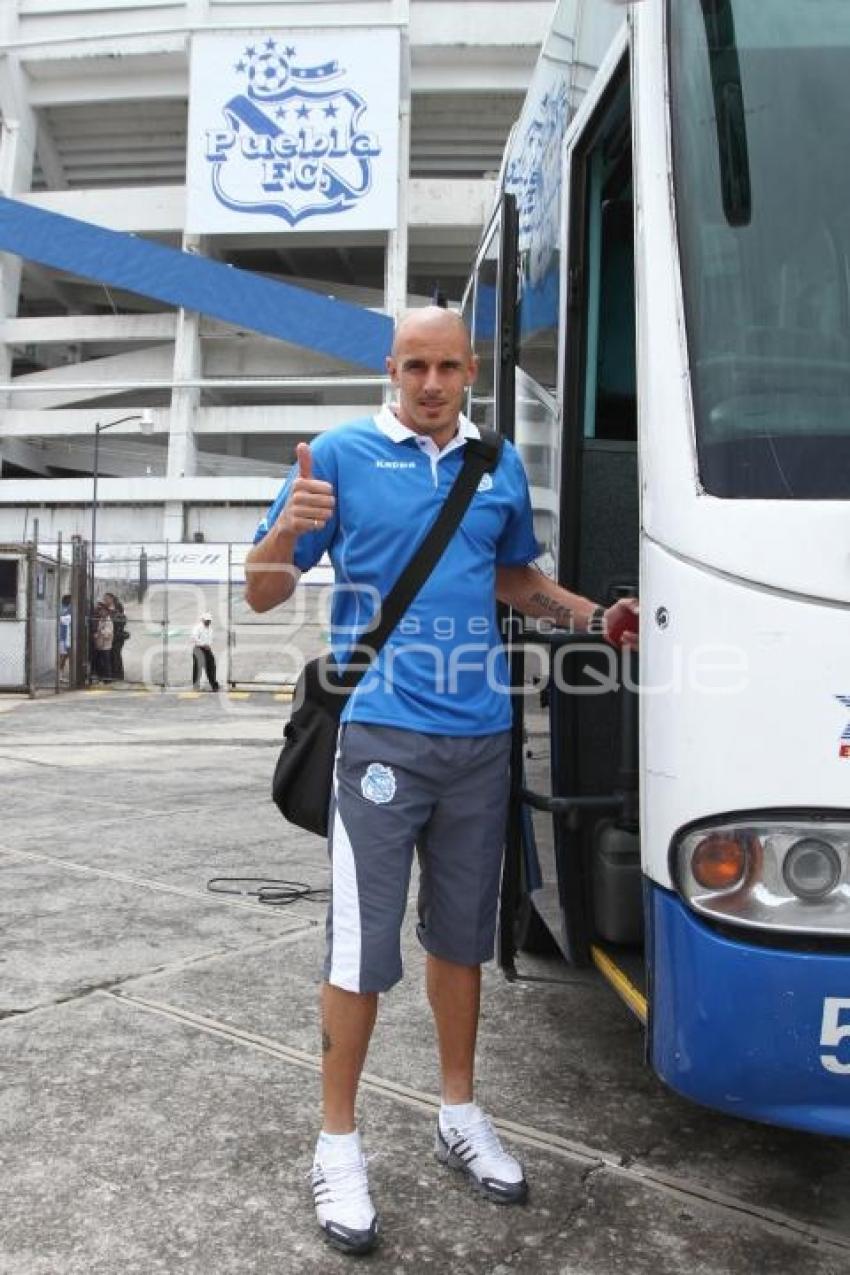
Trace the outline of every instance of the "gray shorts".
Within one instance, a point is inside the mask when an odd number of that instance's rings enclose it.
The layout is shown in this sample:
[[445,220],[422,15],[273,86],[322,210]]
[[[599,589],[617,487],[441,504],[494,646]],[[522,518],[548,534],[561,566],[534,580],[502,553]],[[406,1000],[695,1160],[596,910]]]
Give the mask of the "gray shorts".
[[328,911],[325,980],[354,992],[386,991],[402,977],[400,931],[406,905],[414,846],[419,853],[420,877],[417,936],[429,954],[463,965],[474,966],[493,957],[509,780],[510,732],[474,737],[428,735],[381,726],[352,723],[341,726],[330,821],[329,847],[332,869],[332,896]]

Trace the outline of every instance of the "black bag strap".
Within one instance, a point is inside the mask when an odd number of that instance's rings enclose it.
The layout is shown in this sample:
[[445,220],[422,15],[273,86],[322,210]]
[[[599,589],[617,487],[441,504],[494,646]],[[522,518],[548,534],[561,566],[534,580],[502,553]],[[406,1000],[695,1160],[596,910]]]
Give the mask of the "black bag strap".
[[495,470],[501,457],[503,439],[493,430],[481,429],[479,438],[467,438],[463,464],[447,498],[426,535],[381,605],[376,623],[361,634],[354,648],[354,659],[339,676],[339,684],[350,690],[354,688],[373,662],[382,647],[430,575],[458,527],[484,474]]

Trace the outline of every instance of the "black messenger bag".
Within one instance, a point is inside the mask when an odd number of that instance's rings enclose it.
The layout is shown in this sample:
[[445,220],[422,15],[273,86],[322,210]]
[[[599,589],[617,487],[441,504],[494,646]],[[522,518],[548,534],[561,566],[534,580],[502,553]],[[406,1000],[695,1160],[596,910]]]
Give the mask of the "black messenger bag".
[[286,820],[320,836],[326,837],[340,717],[348,698],[432,571],[457,528],[483,475],[496,469],[501,454],[502,440],[492,431],[482,429],[480,439],[467,439],[463,465],[443,506],[425,538],[381,605],[375,625],[362,634],[348,665],[340,672],[329,652],[306,663],[294,689],[292,713],[284,729],[284,743],[275,767],[272,783],[272,798]]

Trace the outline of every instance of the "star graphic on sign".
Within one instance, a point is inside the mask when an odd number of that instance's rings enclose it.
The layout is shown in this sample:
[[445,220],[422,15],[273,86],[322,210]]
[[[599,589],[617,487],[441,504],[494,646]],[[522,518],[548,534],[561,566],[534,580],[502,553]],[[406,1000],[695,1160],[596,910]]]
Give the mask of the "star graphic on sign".
[[324,113],[326,117],[331,118],[336,117],[338,110],[332,103],[327,105],[324,109]]
[[246,47],[245,56],[253,59],[256,55],[256,50],[254,46]]
[[280,107],[275,111],[276,118],[281,119],[285,119],[286,115],[286,111],[284,107]]
[[246,65],[244,61],[240,60],[235,66],[235,70],[239,73],[243,73],[246,69]]
[[310,114],[309,108],[303,103],[297,110],[297,116],[302,119],[308,118]]
[[265,43],[265,48],[272,51],[276,46],[276,42],[273,38],[269,37]]
[[292,46],[288,46],[285,50],[285,55],[290,58],[294,57],[296,53],[296,49]]

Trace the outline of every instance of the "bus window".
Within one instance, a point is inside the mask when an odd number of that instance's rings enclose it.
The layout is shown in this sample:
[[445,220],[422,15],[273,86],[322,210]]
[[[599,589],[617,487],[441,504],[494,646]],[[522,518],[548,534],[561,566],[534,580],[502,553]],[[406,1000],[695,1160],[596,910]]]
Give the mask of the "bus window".
[[585,383],[583,410],[583,430],[586,438],[635,441],[637,426],[637,395],[635,345],[635,307],[632,182],[628,95],[624,87],[617,94],[584,161],[586,200],[581,274],[585,281],[583,317]]
[[495,369],[496,311],[501,225],[497,217],[480,258],[475,273],[475,287],[471,326],[474,348],[479,360],[479,371],[470,396],[468,414],[471,420],[480,427],[495,428]]
[[534,516],[535,535],[541,547],[541,555],[536,564],[544,573],[555,577],[559,542],[559,496],[561,449],[560,436],[560,415],[556,401],[520,369],[516,368],[515,441],[528,478]]
[[[850,495],[850,226],[846,213],[850,198],[850,170],[836,149],[836,140],[850,135],[850,18],[845,2],[788,0],[779,7],[754,0],[719,0],[710,10],[696,0],[669,5],[674,180],[700,479],[710,494],[731,499],[847,499]],[[715,110],[719,90],[743,104],[730,123]]]
[[518,366],[532,382],[554,395],[557,384],[560,264],[561,143],[571,114],[570,87],[560,51],[564,41],[556,39],[540,58],[547,73],[535,81],[518,127],[518,131],[505,172],[505,189],[516,197],[519,215],[518,324]]
[[559,577],[570,587],[606,602],[637,581],[638,533],[636,327],[631,118],[628,64],[624,61],[615,74],[597,109],[570,149],[569,234],[567,272],[569,290],[565,333],[563,494]]
[[467,284],[461,303],[461,314],[468,331],[473,338],[474,336],[474,324],[473,320],[475,296],[475,275],[474,272]]
[[635,441],[637,428],[637,393],[635,343],[634,231],[633,206],[631,199],[610,199],[601,205],[601,228],[596,375],[594,399],[595,411],[586,431],[591,437]]

